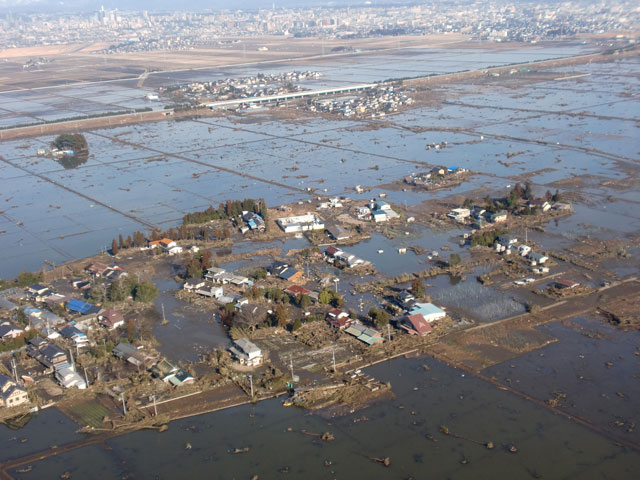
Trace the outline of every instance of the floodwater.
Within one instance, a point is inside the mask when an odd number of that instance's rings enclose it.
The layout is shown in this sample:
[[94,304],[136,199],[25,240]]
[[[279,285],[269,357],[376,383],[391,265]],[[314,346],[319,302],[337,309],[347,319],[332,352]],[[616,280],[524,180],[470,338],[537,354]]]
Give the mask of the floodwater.
[[[291,478],[322,479],[349,478],[402,479],[411,478],[503,478],[634,479],[639,460],[638,454],[619,446],[576,423],[429,358],[395,360],[367,369],[378,380],[390,381],[396,397],[346,416],[332,417],[323,412],[312,414],[293,408],[283,408],[276,399],[173,422],[167,432],[141,431],[107,441],[106,446],[89,446],[35,463],[31,472],[18,475],[23,479],[57,478],[66,471],[74,478],[145,478],[168,479],[181,477],[226,479],[233,478],[278,478],[286,468]],[[331,432],[336,440],[328,444],[312,436],[301,434],[302,429],[314,433]],[[368,457],[390,458],[392,464],[386,469]],[[441,425],[465,439],[441,434]],[[233,455],[231,450],[248,447],[248,453]],[[490,451],[483,445],[491,440],[496,447]],[[509,445],[516,445],[518,453],[507,452]]]
[[[308,199],[306,188],[354,196],[354,185],[373,186],[388,183],[433,164],[456,165],[478,172],[470,181],[449,191],[429,193],[389,191],[389,199],[399,204],[415,205],[424,200],[480,188],[506,189],[517,180],[514,176],[532,172],[540,192],[557,187],[553,182],[579,175],[592,174],[591,199],[606,199],[610,194],[624,198],[614,219],[609,214],[612,207],[602,201],[575,216],[571,221],[622,225],[637,230],[640,225],[637,209],[624,209],[640,201],[639,192],[615,191],[598,183],[621,178],[620,164],[635,156],[640,146],[634,120],[638,99],[629,95],[637,86],[637,65],[628,59],[605,64],[579,65],[572,70],[558,69],[558,76],[575,71],[590,73],[590,77],[561,81],[546,80],[515,89],[511,86],[475,87],[452,85],[435,90],[453,103],[415,109],[387,118],[391,125],[371,130],[366,122],[350,120],[332,121],[311,116],[289,121],[271,119],[267,114],[258,114],[176,122],[162,122],[86,132],[91,154],[87,162],[75,169],[65,169],[52,159],[36,158],[36,150],[47,145],[53,137],[3,142],[0,146],[0,210],[0,276],[11,277],[23,269],[38,270],[44,260],[58,264],[80,256],[89,256],[108,246],[111,238],[152,227],[173,227],[185,213],[230,199],[257,197],[272,205]],[[426,143],[447,141],[450,146],[438,152],[423,149]],[[400,58],[420,71],[422,56]],[[428,127],[436,129],[416,134],[405,127]],[[613,156],[572,148],[576,146],[610,152]],[[507,151],[519,153],[505,165]],[[551,141],[544,146],[521,139]],[[447,128],[464,128],[454,133]]]

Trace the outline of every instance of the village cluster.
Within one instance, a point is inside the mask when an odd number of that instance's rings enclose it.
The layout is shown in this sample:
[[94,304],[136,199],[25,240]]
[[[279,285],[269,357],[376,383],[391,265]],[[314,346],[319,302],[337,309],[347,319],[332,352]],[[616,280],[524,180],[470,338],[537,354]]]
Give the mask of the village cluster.
[[373,118],[380,118],[386,116],[387,113],[396,112],[399,107],[413,104],[414,100],[410,97],[401,89],[392,85],[379,86],[365,91],[363,95],[325,99],[316,99],[308,100],[306,106],[306,110],[314,112],[319,112],[335,114],[339,114],[346,117],[370,115]]
[[[199,82],[171,87],[162,87],[159,92],[163,96],[171,98],[177,103],[183,103],[190,102],[196,105],[206,102],[271,96],[302,91],[302,86],[297,83],[305,81],[318,79],[323,75],[319,72],[309,71],[291,71],[278,74],[259,74],[255,76],[223,79],[209,82]],[[156,100],[156,97],[148,97],[148,99]]]
[[[246,200],[185,216],[185,222],[199,219],[208,228],[227,229],[230,223],[239,235],[304,235],[324,248],[312,248],[288,258],[274,258],[271,264],[240,272],[209,264],[193,270],[188,267],[177,297],[207,310],[234,333],[226,352],[241,368],[262,366],[271,355],[251,333],[266,326],[275,326],[295,334],[304,324],[317,325],[322,322],[338,335],[333,340],[353,338],[365,349],[390,341],[403,332],[419,338],[432,333],[445,318],[452,319],[445,309],[426,300],[419,277],[411,287],[401,280],[392,290],[386,290],[379,308],[357,312],[344,308],[344,297],[339,293],[337,276],[331,274],[331,267],[342,269],[345,275],[360,276],[376,272],[372,262],[350,253],[345,245],[362,239],[362,228],[375,229],[380,222],[413,223],[415,219],[382,198],[354,201],[347,197],[318,197],[314,212],[305,212],[306,203],[267,210],[262,201]],[[195,373],[158,354],[139,334],[137,305],[148,303],[158,294],[153,283],[141,281],[112,259],[110,264],[95,262],[85,265],[83,272],[75,277],[60,279],[51,284],[33,283],[23,288],[13,287],[0,292],[0,311],[4,312],[0,332],[4,351],[14,351],[0,381],[2,385],[1,403],[7,407],[30,401],[27,390],[44,378],[52,376],[61,387],[85,389],[97,380],[121,379],[147,371],[159,392],[198,382]],[[484,198],[484,203],[467,199],[464,204],[438,216],[443,221],[472,227],[464,239],[464,244],[489,246],[496,255],[518,259],[518,264],[539,275],[548,273],[548,254],[507,232],[505,226],[553,212],[560,214],[571,211],[571,204],[561,201],[559,194],[536,198],[527,187],[516,186],[506,198]],[[135,248],[143,262],[165,258],[172,263],[202,261],[209,241],[217,241],[200,226],[201,235],[178,240],[157,234]],[[404,181],[414,186],[465,173],[462,169],[434,167],[430,172],[408,176]],[[87,355],[97,358],[107,355],[122,360],[119,368],[101,369],[86,361]],[[575,289],[579,284],[569,279],[557,279],[548,286],[558,291]],[[448,262],[433,250],[427,260],[438,266],[455,266],[452,254]],[[110,391],[115,396],[126,391],[126,385],[118,382]],[[515,286],[527,285],[537,280],[524,278],[515,280]],[[331,220],[327,226],[319,213],[324,211]],[[407,248],[399,248],[398,253],[406,253]],[[290,216],[276,216],[284,211]],[[242,210],[244,204],[252,210]]]

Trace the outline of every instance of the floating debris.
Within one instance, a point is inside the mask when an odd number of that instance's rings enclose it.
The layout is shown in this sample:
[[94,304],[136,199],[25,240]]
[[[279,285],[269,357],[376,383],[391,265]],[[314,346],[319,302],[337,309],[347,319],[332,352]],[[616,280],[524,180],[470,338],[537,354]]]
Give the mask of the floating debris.
[[489,441],[490,442],[487,442],[485,446],[486,446],[487,449],[494,449],[495,446],[493,442]]
[[230,452],[233,454],[241,454],[249,452],[249,447],[246,447],[242,448],[236,448]]
[[192,449],[192,446],[188,441],[185,445],[185,450],[189,450]]
[[380,464],[386,466],[384,467],[389,467],[390,465],[390,458],[388,457],[381,458],[373,457],[369,457],[369,459]]

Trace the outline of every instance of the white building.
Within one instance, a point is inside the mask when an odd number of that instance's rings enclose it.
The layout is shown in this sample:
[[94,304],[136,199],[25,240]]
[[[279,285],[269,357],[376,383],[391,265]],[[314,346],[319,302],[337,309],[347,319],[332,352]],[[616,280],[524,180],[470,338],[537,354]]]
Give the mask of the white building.
[[79,389],[86,389],[87,385],[85,381],[82,376],[77,373],[68,363],[66,363],[56,367],[55,377],[63,387],[67,388],[71,388],[75,387]]
[[233,346],[229,349],[233,355],[242,365],[253,366],[258,366],[262,364],[264,359],[262,352],[257,346],[245,338],[242,338],[237,340]]
[[455,208],[448,213],[447,216],[457,221],[462,221],[470,216],[470,210],[467,208]]
[[323,230],[325,227],[323,221],[319,217],[312,213],[308,213],[304,215],[288,217],[284,217],[276,220],[277,223],[285,233],[290,233],[315,230]]

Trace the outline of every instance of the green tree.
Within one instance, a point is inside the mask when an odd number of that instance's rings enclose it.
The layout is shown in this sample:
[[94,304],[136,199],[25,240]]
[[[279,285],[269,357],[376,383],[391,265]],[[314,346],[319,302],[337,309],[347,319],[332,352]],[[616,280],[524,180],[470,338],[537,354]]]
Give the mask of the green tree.
[[152,283],[148,281],[144,281],[137,284],[134,291],[134,299],[137,301],[146,303],[150,302],[155,299],[158,295],[158,291],[156,286]]
[[298,318],[296,318],[292,326],[292,331],[296,331],[300,329],[302,327],[302,323],[300,319]]
[[390,320],[390,316],[387,312],[383,310],[379,310],[377,313],[375,320],[376,326],[379,328],[386,326],[389,322]]
[[278,304],[276,308],[274,313],[277,326],[284,327],[287,323],[289,319],[287,307],[283,304]]
[[88,299],[90,303],[97,304],[103,304],[106,299],[106,290],[104,286],[99,284],[91,288],[88,295]]
[[449,266],[456,266],[460,264],[461,263],[461,259],[460,255],[456,253],[452,253],[449,257],[449,261],[448,262]]
[[24,270],[14,279],[13,283],[18,287],[25,287],[42,281],[42,273],[37,273],[29,272]]
[[300,306],[299,307],[303,309],[307,309],[311,303],[311,301],[308,295],[304,294],[299,294],[296,299],[296,303]]
[[331,302],[332,298],[332,293],[329,289],[325,287],[320,291],[318,299],[319,303],[324,304],[328,304]]
[[424,289],[422,281],[420,278],[414,278],[412,281],[411,291],[413,295],[417,298],[421,298],[424,294]]
[[109,300],[113,302],[117,302],[124,301],[130,293],[123,283],[123,282],[116,278],[112,283],[109,288],[108,292],[108,296]]
[[112,241],[111,252],[114,256],[118,254],[118,245],[115,238]]

